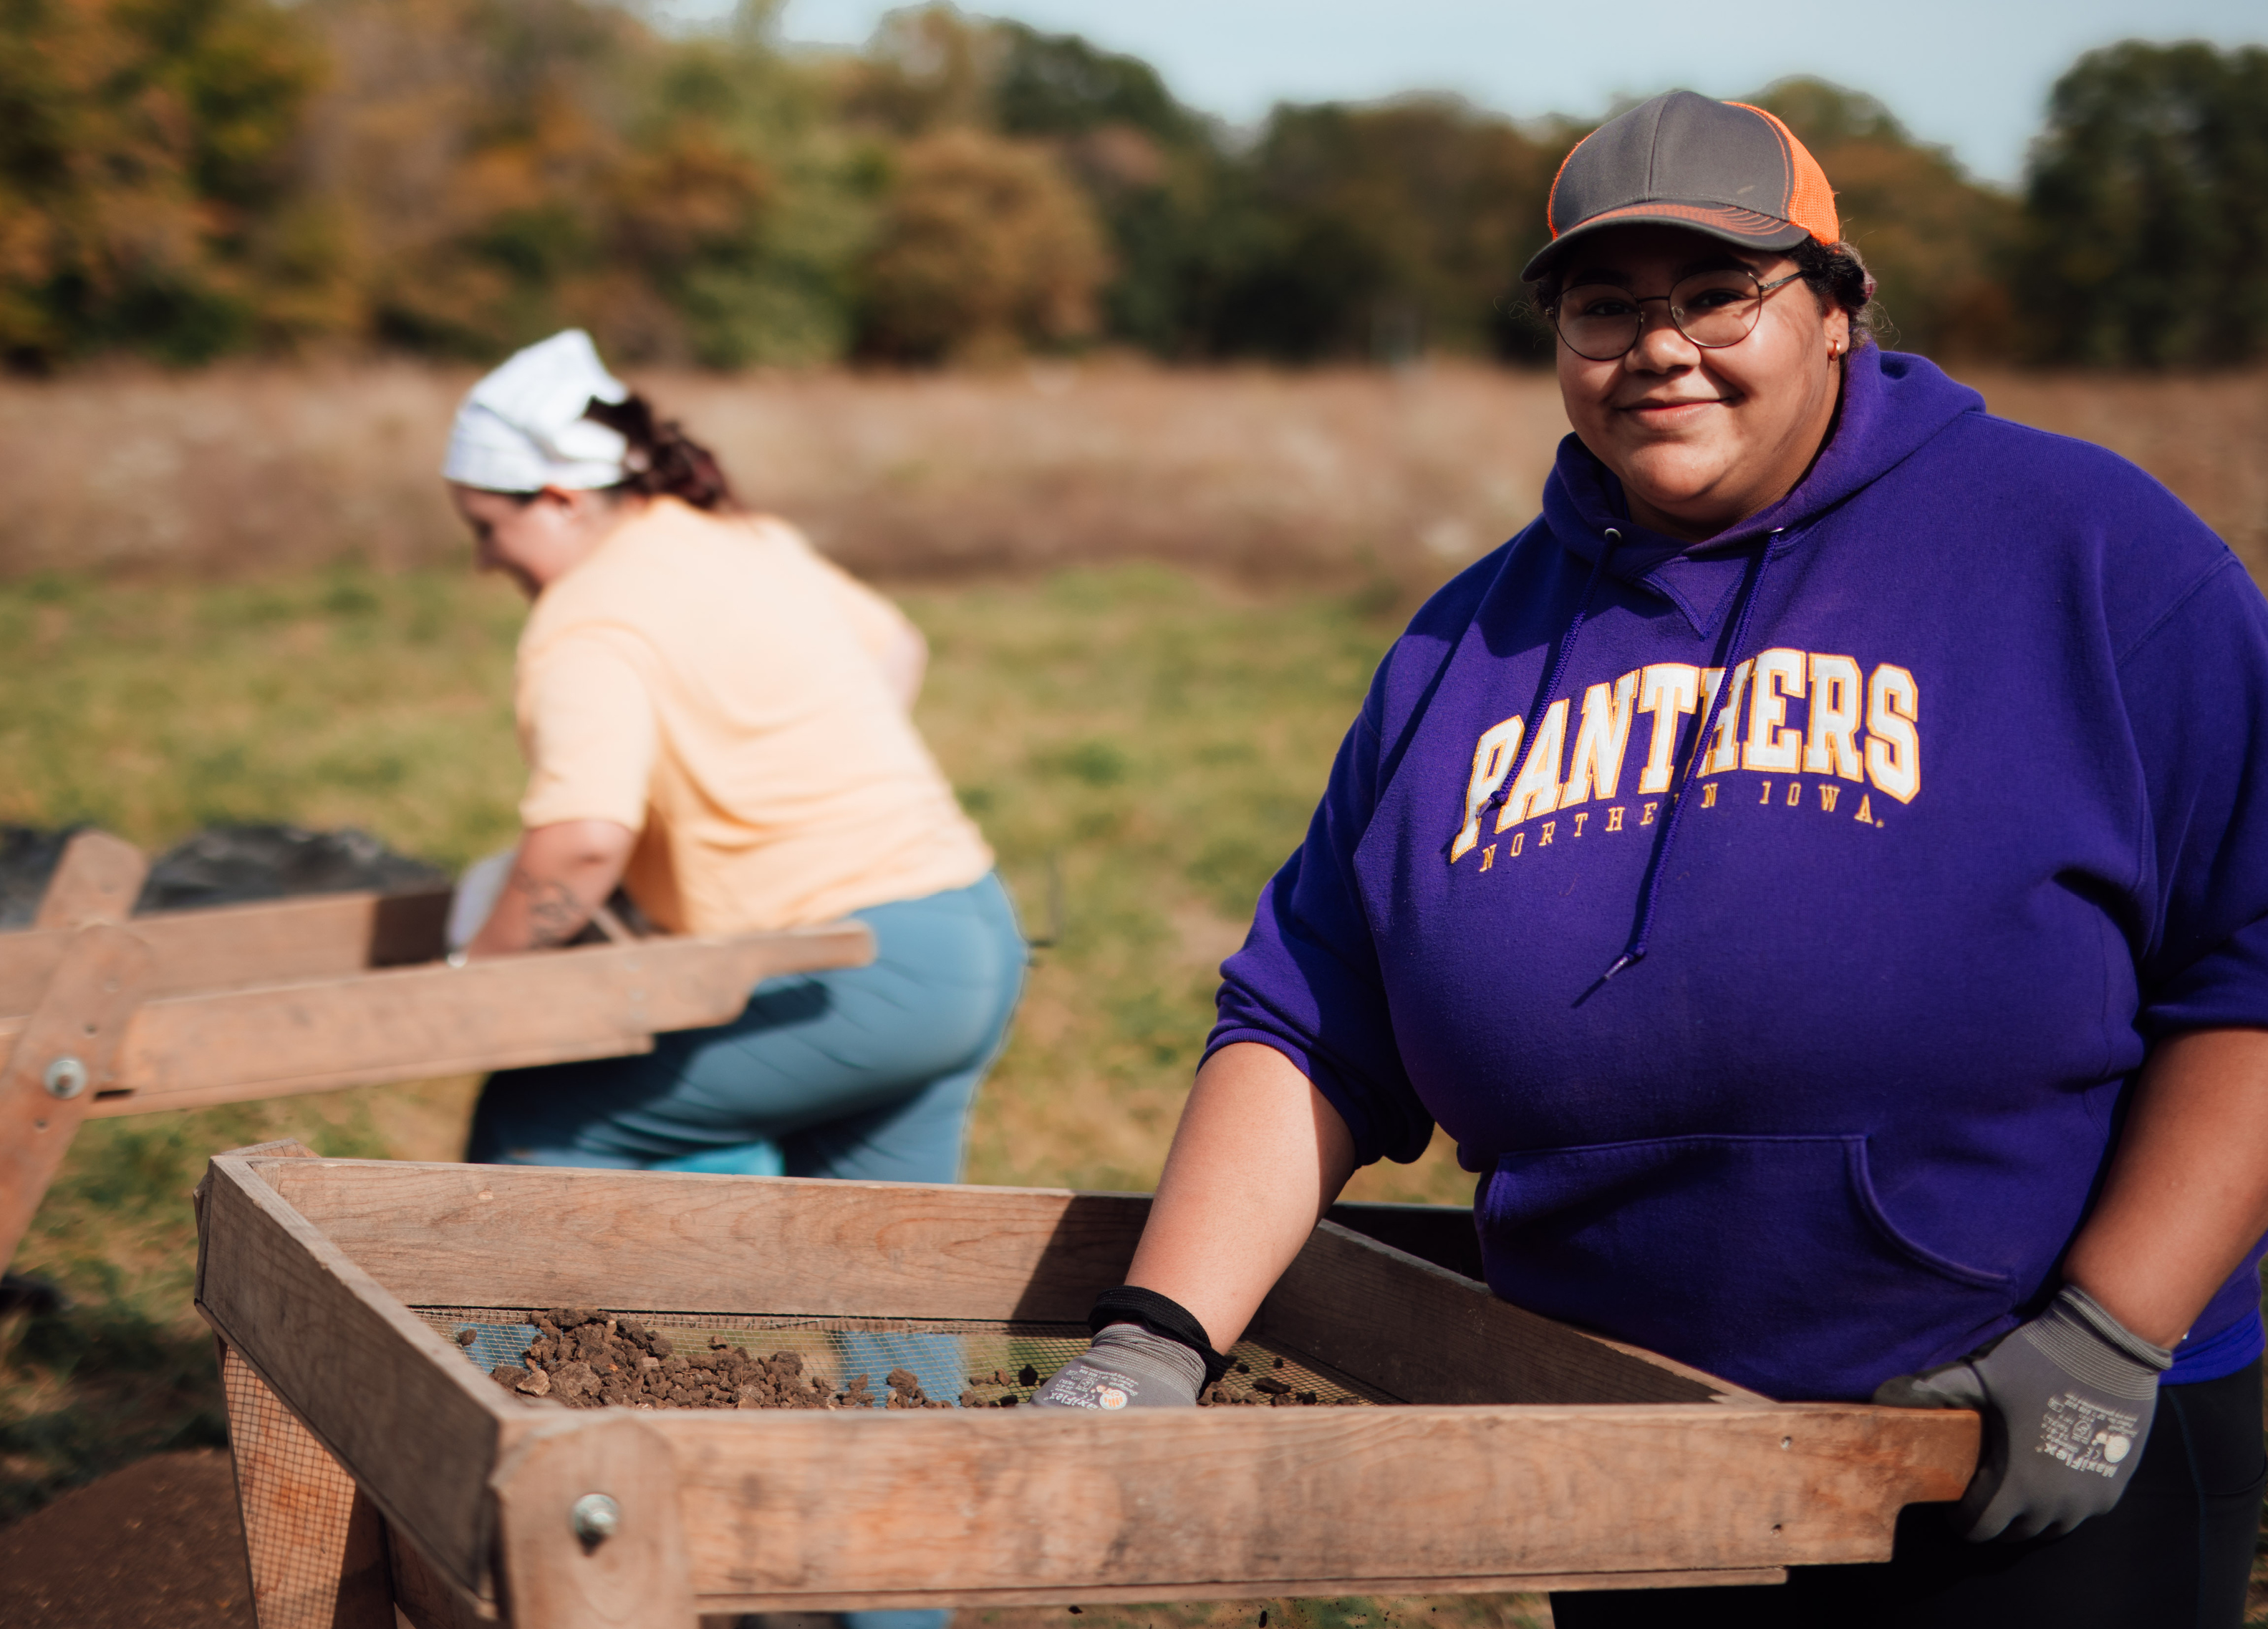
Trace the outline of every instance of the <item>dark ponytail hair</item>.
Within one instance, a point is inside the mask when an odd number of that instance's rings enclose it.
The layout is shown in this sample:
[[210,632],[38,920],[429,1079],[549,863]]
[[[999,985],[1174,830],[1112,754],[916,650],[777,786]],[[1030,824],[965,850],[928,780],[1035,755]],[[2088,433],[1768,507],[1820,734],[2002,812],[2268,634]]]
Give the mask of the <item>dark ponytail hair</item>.
[[634,392],[620,403],[610,403],[592,398],[583,416],[617,432],[629,443],[625,463],[629,473],[615,490],[648,497],[670,496],[703,512],[728,512],[738,507],[715,453],[685,435],[677,421],[657,421],[650,402]]
[[1823,309],[1841,309],[1851,320],[1852,349],[1879,336],[1887,324],[1874,299],[1876,283],[1857,248],[1849,243],[1823,244],[1815,239],[1808,239],[1787,252]]

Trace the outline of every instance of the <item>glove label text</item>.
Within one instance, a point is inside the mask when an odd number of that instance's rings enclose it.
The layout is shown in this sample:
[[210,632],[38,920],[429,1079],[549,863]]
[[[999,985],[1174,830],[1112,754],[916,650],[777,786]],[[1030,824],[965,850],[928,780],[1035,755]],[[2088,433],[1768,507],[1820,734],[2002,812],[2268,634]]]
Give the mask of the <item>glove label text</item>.
[[2112,1408],[2070,1390],[2051,1399],[2042,1418],[2036,1450],[2075,1471],[2113,1478],[2133,1448],[2140,1418],[2134,1412]]

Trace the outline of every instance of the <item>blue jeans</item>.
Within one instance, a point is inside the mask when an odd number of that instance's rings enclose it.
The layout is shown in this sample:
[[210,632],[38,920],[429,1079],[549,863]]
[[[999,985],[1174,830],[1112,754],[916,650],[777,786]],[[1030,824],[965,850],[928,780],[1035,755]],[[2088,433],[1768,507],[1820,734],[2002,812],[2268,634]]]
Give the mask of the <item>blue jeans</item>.
[[1027,953],[1009,900],[996,875],[966,888],[854,912],[874,931],[878,957],[865,968],[782,976],[758,984],[740,1018],[716,1028],[663,1034],[649,1054],[497,1072],[475,1107],[467,1157],[471,1162],[687,1170],[941,1183],[959,1180],[968,1113],[977,1085],[1001,1048],[1022,984]]

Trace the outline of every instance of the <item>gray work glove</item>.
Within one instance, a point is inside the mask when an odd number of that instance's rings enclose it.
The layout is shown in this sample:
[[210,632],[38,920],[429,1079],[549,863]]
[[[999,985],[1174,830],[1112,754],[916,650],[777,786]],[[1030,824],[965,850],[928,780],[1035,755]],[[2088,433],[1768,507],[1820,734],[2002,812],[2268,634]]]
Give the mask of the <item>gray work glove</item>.
[[1204,1362],[1192,1348],[1131,1323],[1113,1323],[1096,1333],[1087,1352],[1064,1367],[1033,1396],[1032,1405],[1116,1411],[1130,1407],[1194,1407],[1205,1377]]
[[1984,1415],[1984,1438],[1977,1471],[1955,1515],[1956,1523],[1970,1542],[2059,1536],[2116,1506],[2140,1459],[2154,1414],[2160,1374],[2171,1364],[2171,1353],[2133,1335],[2081,1290],[2066,1286],[2043,1314],[1962,1361],[1885,1382],[1874,1395],[1878,1405],[1975,1409]]

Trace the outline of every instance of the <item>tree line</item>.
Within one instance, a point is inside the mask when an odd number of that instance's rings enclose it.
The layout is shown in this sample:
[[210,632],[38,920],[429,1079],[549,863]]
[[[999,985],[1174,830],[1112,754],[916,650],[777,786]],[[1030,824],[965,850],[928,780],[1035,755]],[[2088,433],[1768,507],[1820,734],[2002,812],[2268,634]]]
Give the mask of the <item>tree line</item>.
[[[306,354],[343,346],[484,360],[569,322],[585,325],[620,359],[740,366],[855,358],[920,365],[1107,343],[1176,360],[1400,358],[1429,350],[1539,360],[1550,349],[1514,279],[1543,235],[1543,202],[1561,158],[1589,125],[1507,119],[1443,97],[1276,107],[1256,131],[1233,131],[1182,105],[1151,66],[1082,41],[936,6],[893,14],[861,53],[784,51],[764,0],[705,32],[668,31],[604,0],[8,0],[0,6],[0,359],[33,372],[118,351],[188,365],[233,353]],[[1944,149],[1917,141],[1877,100],[1813,78],[1780,81],[1756,95],[1811,146],[1837,187],[1845,230],[1877,273],[1892,343],[1949,357],[2112,366],[2216,366],[2257,358],[2268,343],[2268,50],[2128,42],[2084,55],[2059,81],[2018,193],[1977,184]]]

